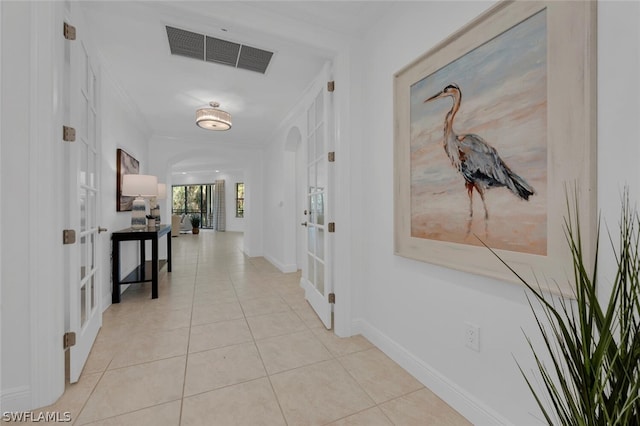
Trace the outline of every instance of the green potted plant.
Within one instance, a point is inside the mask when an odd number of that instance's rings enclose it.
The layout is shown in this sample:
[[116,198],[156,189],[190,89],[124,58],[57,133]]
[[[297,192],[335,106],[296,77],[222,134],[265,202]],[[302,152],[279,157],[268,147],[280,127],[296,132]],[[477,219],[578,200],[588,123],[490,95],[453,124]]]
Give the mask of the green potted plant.
[[190,216],[190,221],[192,225],[192,232],[193,234],[197,234],[199,233],[200,221],[200,216],[195,214]]
[[[573,259],[573,269],[575,281],[575,301],[559,298],[543,293],[539,287],[524,280],[506,263],[498,257],[520,280],[533,296],[528,298],[544,343],[543,347],[535,347],[527,337],[537,368],[532,378],[518,365],[546,421],[551,425],[615,426],[640,425],[640,214],[630,207],[628,190],[624,190],[617,241],[609,234],[616,265],[616,276],[606,277],[611,290],[599,298],[596,286],[598,249],[596,245],[594,266],[583,256],[577,206],[565,222],[565,234]],[[541,313],[535,313],[534,304],[541,306]],[[542,382],[541,390],[533,384],[537,382]],[[551,359],[545,365],[543,359]]]

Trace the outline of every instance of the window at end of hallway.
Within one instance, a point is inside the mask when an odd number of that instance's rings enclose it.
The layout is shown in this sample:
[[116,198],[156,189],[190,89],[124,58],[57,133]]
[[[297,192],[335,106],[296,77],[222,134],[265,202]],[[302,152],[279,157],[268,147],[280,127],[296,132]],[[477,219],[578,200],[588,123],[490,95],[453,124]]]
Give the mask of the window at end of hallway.
[[244,216],[244,183],[236,183],[236,217],[239,218],[243,218]]

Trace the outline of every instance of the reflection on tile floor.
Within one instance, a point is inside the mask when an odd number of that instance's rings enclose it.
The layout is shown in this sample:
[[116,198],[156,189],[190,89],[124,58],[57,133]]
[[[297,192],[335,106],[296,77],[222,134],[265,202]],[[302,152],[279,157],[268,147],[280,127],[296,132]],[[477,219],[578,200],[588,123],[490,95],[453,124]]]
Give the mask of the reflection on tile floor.
[[150,300],[150,284],[132,286],[123,293],[121,303],[110,307],[103,313],[103,324],[78,384],[70,385],[56,404],[35,411],[70,411],[75,425],[248,425],[290,425],[408,425],[466,425],[470,424],[363,337],[339,338],[325,329],[305,300],[299,284],[300,273],[283,274],[263,258],[249,258],[241,251],[242,233],[204,231],[197,235],[181,235],[173,240],[173,273],[162,270],[158,299]]

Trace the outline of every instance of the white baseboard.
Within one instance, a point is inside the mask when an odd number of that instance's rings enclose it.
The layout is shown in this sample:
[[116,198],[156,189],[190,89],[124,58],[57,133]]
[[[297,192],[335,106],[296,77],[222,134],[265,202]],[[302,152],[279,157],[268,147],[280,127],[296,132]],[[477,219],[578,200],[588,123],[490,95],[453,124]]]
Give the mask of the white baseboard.
[[112,295],[110,291],[108,294],[108,295],[103,293],[102,298],[102,305],[101,303],[102,309],[102,313],[103,313],[111,306],[112,302]]
[[242,251],[246,256],[251,257],[257,257],[263,255],[259,252],[252,252],[247,249],[243,248]]
[[[103,294],[102,303],[102,312],[104,313],[105,310],[111,306],[112,302],[112,293],[110,292],[107,294]],[[124,284],[120,285],[120,294],[122,295],[128,288],[131,284]]]
[[352,322],[352,331],[356,334],[361,334],[388,356],[411,374],[418,380],[471,422],[477,426],[512,425],[509,421],[452,382],[431,366],[416,357],[403,347],[366,321],[360,319]]
[[32,409],[31,405],[32,399],[30,386],[22,386],[20,387],[4,390],[3,389],[0,399],[0,407],[2,407],[2,412],[15,412],[28,411]]
[[264,258],[274,265],[277,268],[283,273],[289,273],[296,272],[297,270],[297,265],[295,264],[283,264],[278,261],[267,255],[265,255]]

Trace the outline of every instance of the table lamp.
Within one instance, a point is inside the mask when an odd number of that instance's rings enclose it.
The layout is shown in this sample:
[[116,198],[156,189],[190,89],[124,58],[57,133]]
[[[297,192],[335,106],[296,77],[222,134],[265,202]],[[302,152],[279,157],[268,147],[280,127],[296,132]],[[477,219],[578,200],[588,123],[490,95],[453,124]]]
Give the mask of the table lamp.
[[132,196],[136,197],[133,201],[132,205],[131,228],[136,229],[144,229],[147,227],[146,222],[146,207],[144,197],[153,197],[157,196],[158,190],[157,176],[134,174],[126,174],[123,176],[122,189],[122,195],[127,196]]
[[158,203],[158,200],[167,198],[166,189],[166,184],[162,183],[158,183],[157,188],[158,193],[157,197],[152,197],[150,200],[150,215],[154,217],[156,224],[156,226],[160,224],[161,217],[160,216],[160,207]]

